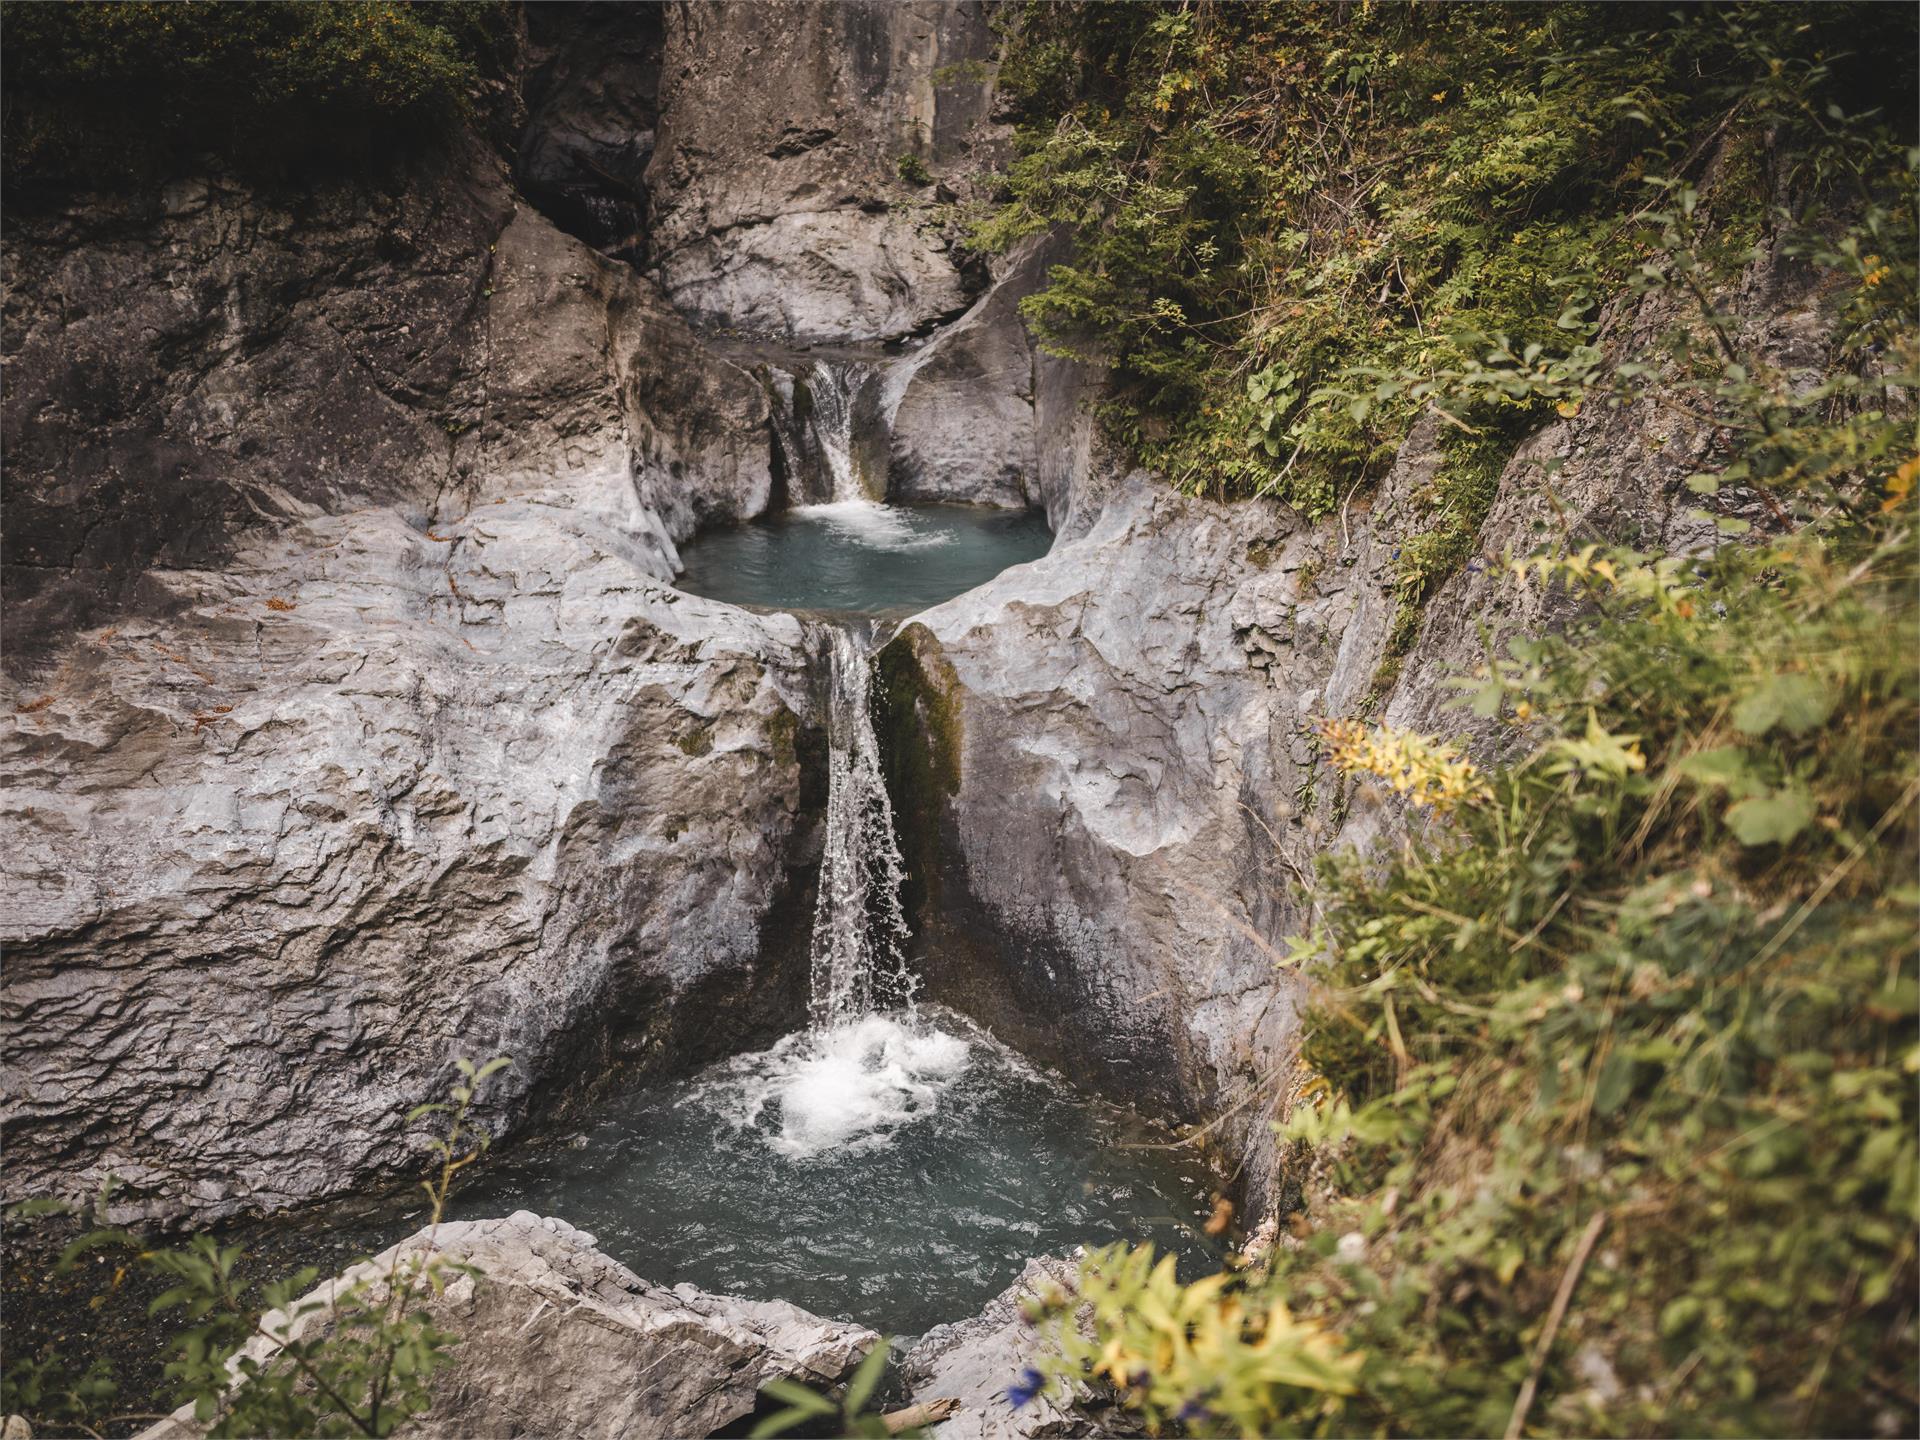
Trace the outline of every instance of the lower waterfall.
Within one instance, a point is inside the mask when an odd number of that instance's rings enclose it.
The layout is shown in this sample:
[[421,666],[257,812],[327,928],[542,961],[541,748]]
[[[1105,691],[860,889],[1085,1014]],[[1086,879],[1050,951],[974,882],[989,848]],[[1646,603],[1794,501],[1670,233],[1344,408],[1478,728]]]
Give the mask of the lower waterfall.
[[872,633],[843,625],[824,626],[824,649],[828,672],[830,758],[825,841],[811,943],[811,1020],[817,1028],[843,1023],[873,1011],[911,1007],[915,985],[903,955],[909,934],[900,898],[904,870],[870,712],[871,670],[868,647]]
[[796,1158],[850,1146],[884,1144],[896,1128],[932,1112],[943,1090],[969,1066],[969,1043],[918,1015],[913,1003],[917,985],[904,953],[910,937],[901,899],[904,870],[872,720],[870,647],[877,637],[869,623],[823,625],[818,631],[828,699],[829,773],[824,845],[810,946],[809,1029],[783,1041],[741,1068],[722,1106],[739,1125],[756,1127],[770,1106],[777,1108],[779,1129],[774,1148]]

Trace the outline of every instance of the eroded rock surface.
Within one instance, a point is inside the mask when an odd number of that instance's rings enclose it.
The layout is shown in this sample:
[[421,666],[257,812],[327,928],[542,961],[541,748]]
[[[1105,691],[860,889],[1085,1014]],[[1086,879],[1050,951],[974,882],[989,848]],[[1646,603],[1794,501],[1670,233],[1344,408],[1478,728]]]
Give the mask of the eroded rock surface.
[[[426,1307],[435,1322],[460,1337],[452,1363],[435,1379],[431,1410],[398,1433],[419,1437],[567,1436],[590,1440],[652,1440],[712,1433],[753,1413],[761,1385],[786,1377],[822,1387],[851,1370],[880,1337],[864,1328],[820,1318],[789,1304],[712,1296],[685,1285],[669,1289],[648,1283],[594,1248],[593,1238],[561,1221],[522,1211],[502,1219],[444,1223],[434,1232],[421,1232],[320,1286],[299,1302],[329,1304],[344,1288],[365,1281],[377,1299],[396,1260],[416,1254],[474,1266],[478,1276],[458,1276]],[[204,1432],[187,1408],[143,1433],[141,1440],[193,1440]],[[293,1339],[321,1332],[332,1320],[323,1307],[292,1323]],[[264,1362],[278,1347],[261,1338],[240,1353]],[[276,1331],[279,1317],[268,1316],[265,1327]]]
[[1035,400],[1035,375],[1039,357],[1016,307],[1041,282],[1043,249],[1030,243],[998,265],[992,283],[968,311],[909,354],[893,362],[885,387],[889,447],[888,496],[896,502],[947,501],[1020,508],[1043,506],[1040,466],[1042,427]]
[[800,626],[673,593],[676,544],[700,523],[755,515],[772,497],[764,392],[751,375],[708,352],[648,284],[513,201],[494,162],[478,151],[466,178],[407,179],[393,195],[323,194],[301,215],[230,182],[171,187],[157,214],[42,220],[8,236],[8,661],[16,667],[0,761],[6,787],[5,1057],[9,1193],[87,1194],[114,1173],[129,1212],[194,1220],[333,1194],[413,1158],[402,1117],[443,1090],[452,1056],[511,1053],[517,1064],[492,1090],[496,1130],[523,1114],[530,1099],[613,1060],[678,1065],[785,1029],[804,1001],[804,893],[817,852],[818,727]]
[[658,145],[648,174],[653,222],[650,262],[672,300],[702,325],[810,341],[896,339],[966,309],[973,288],[952,245],[953,216],[937,188],[996,152],[999,136],[989,125],[993,44],[983,5],[869,0],[770,0],[754,5],[689,5],[668,11]]

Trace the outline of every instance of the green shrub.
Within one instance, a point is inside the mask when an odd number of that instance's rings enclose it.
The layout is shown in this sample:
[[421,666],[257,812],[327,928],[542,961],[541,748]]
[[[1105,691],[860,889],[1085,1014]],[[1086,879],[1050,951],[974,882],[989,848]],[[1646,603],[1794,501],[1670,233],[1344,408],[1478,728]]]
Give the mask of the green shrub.
[[323,0],[297,4],[229,4],[206,0],[87,4],[77,2],[11,5],[0,13],[0,79],[5,91],[4,176],[13,185],[109,183],[150,174],[207,152],[239,167],[279,170],[322,162],[357,164],[433,132],[466,112],[477,81],[501,66],[511,37],[511,12],[503,5],[470,0],[432,5]]
[[[1743,520],[1701,511],[1724,539],[1710,554],[1646,555],[1573,541],[1513,564],[1513,583],[1573,591],[1564,632],[1519,637],[1460,686],[1482,725],[1505,724],[1521,760],[1481,770],[1454,745],[1343,720],[1322,730],[1335,769],[1428,809],[1434,823],[1396,853],[1329,856],[1321,866],[1322,929],[1294,955],[1317,955],[1296,1107],[1282,1129],[1297,1162],[1330,1166],[1332,1183],[1263,1263],[1244,1273],[1156,1292],[1149,1258],[1107,1251],[1051,1310],[1066,1357],[1046,1364],[1055,1377],[1101,1370],[1153,1422],[1201,1434],[1913,1434],[1920,1414],[1911,1379],[1920,1288],[1920,755],[1920,531],[1914,155],[1868,122],[1801,114],[1802,213],[1767,216],[1768,241],[1809,265],[1832,345],[1825,370],[1775,368],[1718,300],[1752,252],[1707,222],[1708,202],[1685,180],[1661,178],[1635,216],[1636,267],[1625,288],[1670,299],[1672,332],[1622,364],[1500,340],[1433,371],[1380,372],[1379,396],[1447,407],[1629,405],[1646,392],[1711,424],[1716,446],[1686,486],[1701,497],[1739,490],[1773,517],[1763,540]],[[1476,440],[1444,465],[1429,509],[1483,507],[1493,458]],[[1402,598],[1416,605],[1454,540],[1442,522],[1401,571]],[[1808,100],[1768,66],[1749,103],[1786,113]],[[1093,1297],[1092,1337],[1068,1333],[1076,1304]],[[1842,194],[1845,221],[1810,201]]]
[[[1889,115],[1912,113],[1913,15],[1886,6],[1744,6],[1680,11],[1622,5],[1342,7],[1205,1],[1179,6],[1041,2],[1007,8],[1001,85],[1022,120],[1007,203],[978,224],[975,243],[992,250],[1043,228],[1064,228],[1078,245],[1022,309],[1049,350],[1111,362],[1120,392],[1105,417],[1146,461],[1189,492],[1276,494],[1313,515],[1329,513],[1356,484],[1384,473],[1415,414],[1435,400],[1394,382],[1477,365],[1494,345],[1556,362],[1593,332],[1595,300],[1626,283],[1640,255],[1634,217],[1648,175],[1695,176],[1711,159],[1752,183],[1727,187],[1745,213],[1718,217],[1721,236],[1735,246],[1753,237],[1764,204],[1770,146],[1818,156],[1826,104],[1883,95]],[[1537,390],[1522,397],[1472,394],[1456,420],[1504,431],[1551,416],[1553,397]]]

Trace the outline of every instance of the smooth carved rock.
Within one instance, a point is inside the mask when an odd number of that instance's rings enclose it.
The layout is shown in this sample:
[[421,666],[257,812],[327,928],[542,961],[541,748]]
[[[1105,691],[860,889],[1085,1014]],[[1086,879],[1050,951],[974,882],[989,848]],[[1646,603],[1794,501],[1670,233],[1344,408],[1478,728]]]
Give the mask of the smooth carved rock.
[[1000,265],[992,283],[965,315],[937,331],[924,345],[892,364],[885,383],[890,449],[888,496],[896,502],[945,501],[1021,508],[1043,504],[1039,475],[1039,433],[1034,396],[1035,350],[1016,306],[1041,283],[1043,247],[1030,242]]
[[[1294,1031],[1294,981],[1274,972],[1278,944],[1307,918],[1293,888],[1332,833],[1315,803],[1311,720],[1358,704],[1384,649],[1393,603],[1392,538],[1406,491],[1431,474],[1432,456],[1415,449],[1344,544],[1337,519],[1312,528],[1272,502],[1213,503],[1180,496],[1145,474],[1114,483],[1104,499],[1061,498],[1069,515],[1086,502],[1097,516],[1079,538],[1063,538],[1048,556],[915,618],[883,652],[884,717],[918,934],[942,962],[927,971],[929,994],[979,1017],[1009,1041],[1163,1113],[1193,1120],[1239,1108],[1218,1133],[1229,1152],[1247,1156],[1254,1197],[1263,1195],[1272,1139],[1252,1101],[1286,1058]],[[1305,557],[1332,551],[1337,558],[1304,595]]]
[[[8,274],[34,277],[8,308],[9,349],[32,359],[33,385],[7,388],[8,507],[25,518],[7,577],[9,659],[32,667],[10,687],[0,757],[6,789],[4,1052],[9,1193],[87,1194],[113,1173],[126,1214],[199,1220],[335,1194],[415,1159],[402,1117],[445,1089],[451,1057],[511,1054],[517,1063],[488,1090],[494,1130],[611,1060],[668,1069],[780,1032],[804,1004],[806,892],[818,843],[819,733],[801,626],[672,592],[677,543],[700,523],[755,515],[772,496],[764,393],[751,375],[709,353],[646,281],[504,199],[484,164],[470,181],[403,193],[355,222],[343,197],[315,244],[382,248],[383,225],[415,236],[393,263],[291,270],[291,221],[248,192],[209,184],[205,205],[143,229],[10,234]],[[178,491],[142,489],[168,454],[183,455]],[[196,328],[149,323],[174,304],[211,310]],[[155,277],[172,266],[192,288],[176,300]]]
[[[645,1440],[712,1433],[754,1412],[760,1386],[785,1377],[824,1387],[843,1377],[880,1338],[870,1330],[821,1318],[784,1302],[756,1302],[649,1284],[593,1247],[593,1237],[557,1220],[522,1211],[503,1219],[444,1223],[436,1232],[423,1231],[323,1284],[301,1300],[327,1303],[346,1286],[369,1281],[377,1299],[396,1258],[418,1252],[472,1265],[480,1275],[456,1277],[426,1308],[436,1323],[459,1337],[452,1364],[435,1377],[431,1410],[397,1433],[418,1437],[566,1436],[573,1440]],[[188,1407],[143,1433],[140,1440],[192,1440],[203,1433]],[[331,1323],[323,1308],[293,1323],[294,1338],[313,1334]],[[241,1353],[264,1361],[279,1347],[261,1338]],[[278,1316],[268,1316],[265,1328],[278,1329]]]

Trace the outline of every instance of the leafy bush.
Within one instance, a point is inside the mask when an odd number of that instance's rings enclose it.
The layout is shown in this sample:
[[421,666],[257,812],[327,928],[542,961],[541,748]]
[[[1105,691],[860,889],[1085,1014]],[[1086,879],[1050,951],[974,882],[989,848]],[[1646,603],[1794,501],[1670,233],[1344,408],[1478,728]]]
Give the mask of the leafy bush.
[[[1188,491],[1277,494],[1311,514],[1326,514],[1357,484],[1384,471],[1417,411],[1438,401],[1388,377],[1426,379],[1476,366],[1493,347],[1574,372],[1593,357],[1594,301],[1625,283],[1640,255],[1634,219],[1647,175],[1696,176],[1709,161],[1741,177],[1747,213],[1720,217],[1729,244],[1751,237],[1762,207],[1770,143],[1826,158],[1830,102],[1852,103],[1867,79],[1896,116],[1912,113],[1913,17],[1881,6],[1744,6],[1679,11],[1619,5],[1347,7],[1206,1],[1180,6],[1036,3],[1008,8],[1002,86],[1023,119],[1007,203],[977,226],[976,242],[991,250],[1042,228],[1064,227],[1078,247],[1023,308],[1048,349],[1110,361],[1122,388],[1107,417],[1148,462]],[[1551,412],[1556,397],[1537,384],[1522,393],[1460,392],[1453,420],[1512,437]]]
[[[1305,1080],[1283,1134],[1334,1183],[1263,1262],[1244,1273],[1158,1294],[1150,1257],[1103,1254],[1053,1311],[1060,1379],[1103,1367],[1151,1421],[1214,1434],[1913,1434],[1920,1215],[1920,755],[1920,566],[1914,155],[1848,116],[1804,117],[1802,213],[1766,216],[1771,243],[1811,265],[1832,345],[1826,370],[1772,366],[1717,298],[1752,252],[1713,225],[1694,185],[1661,176],[1634,218],[1636,261],[1622,288],[1670,297],[1673,326],[1656,351],[1612,366],[1576,345],[1554,356],[1504,339],[1429,371],[1379,371],[1379,398],[1471,413],[1475,404],[1626,405],[1648,392],[1710,424],[1715,444],[1692,492],[1740,491],[1772,516],[1765,537],[1722,515],[1714,552],[1663,556],[1575,543],[1512,563],[1512,583],[1571,592],[1564,633],[1520,637],[1460,687],[1482,725],[1505,725],[1523,759],[1484,769],[1441,740],[1340,721],[1323,732],[1346,784],[1386,784],[1435,820],[1397,855],[1333,855],[1322,863],[1323,928],[1294,953],[1319,956],[1315,1002],[1303,1021]],[[1197,1336],[1194,1306],[1232,1307],[1217,1354],[1172,1344],[1131,1370],[1106,1357],[1142,1354],[1143,1331]],[[1286,1358],[1341,1357],[1345,1387],[1249,1377],[1255,1354],[1280,1346]],[[1805,102],[1780,68],[1763,74],[1749,103],[1781,113]],[[1091,1295],[1091,1339],[1067,1316]],[[1810,199],[1838,193],[1846,211],[1820,214]]]
[[476,82],[501,66],[511,34],[511,13],[504,5],[467,0],[429,5],[332,0],[298,4],[226,4],[211,0],[9,5],[0,16],[0,85],[4,85],[4,176],[10,184],[112,183],[209,152],[239,166],[280,170],[315,162],[361,163],[372,152],[389,152],[465,113]]

